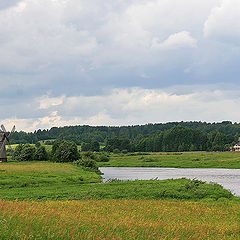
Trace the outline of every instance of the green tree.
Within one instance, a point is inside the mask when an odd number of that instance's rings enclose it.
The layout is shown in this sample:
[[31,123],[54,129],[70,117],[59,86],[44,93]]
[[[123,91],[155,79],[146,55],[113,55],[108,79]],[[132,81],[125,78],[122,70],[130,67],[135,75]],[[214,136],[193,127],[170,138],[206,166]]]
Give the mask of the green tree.
[[92,144],[83,142],[81,145],[81,151],[90,151],[91,149],[91,145]]
[[43,146],[41,146],[37,148],[35,154],[35,160],[38,161],[47,161],[48,159],[48,154],[45,147]]
[[63,140],[59,142],[55,142],[52,149],[51,157],[52,161],[59,162],[73,162],[79,159],[79,153],[77,147],[77,146],[74,142],[66,141],[68,140]]
[[24,144],[22,145],[18,145],[15,150],[13,156],[14,160],[21,161],[34,161],[36,149],[35,146],[33,146],[29,144]]

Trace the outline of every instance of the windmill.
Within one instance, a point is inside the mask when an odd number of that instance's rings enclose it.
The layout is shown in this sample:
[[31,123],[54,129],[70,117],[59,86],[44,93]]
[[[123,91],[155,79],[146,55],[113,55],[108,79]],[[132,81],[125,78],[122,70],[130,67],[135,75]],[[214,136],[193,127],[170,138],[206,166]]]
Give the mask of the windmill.
[[7,162],[6,145],[8,145],[10,149],[12,149],[10,145],[10,144],[9,140],[12,134],[15,130],[15,126],[13,126],[12,130],[8,136],[8,134],[4,126],[5,125],[1,125],[0,134],[0,162]]

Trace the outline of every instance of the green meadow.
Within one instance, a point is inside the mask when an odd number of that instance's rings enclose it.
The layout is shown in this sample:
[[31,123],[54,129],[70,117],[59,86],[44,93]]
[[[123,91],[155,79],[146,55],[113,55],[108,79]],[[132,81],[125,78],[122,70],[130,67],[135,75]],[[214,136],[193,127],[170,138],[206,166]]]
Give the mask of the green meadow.
[[[70,163],[34,162],[15,162],[0,163],[0,239],[22,239],[50,240],[61,239],[89,239],[96,240],[105,239],[109,240],[116,239],[139,239],[143,240],[150,239],[240,239],[240,198],[235,196],[218,184],[208,184],[197,180],[181,179],[138,181],[128,181],[112,180],[106,183],[102,183],[100,174]],[[169,163],[176,167],[179,160],[189,166],[193,162],[205,162],[206,158],[211,156],[212,161],[225,161],[231,164],[231,156],[236,156],[232,163],[238,162],[238,155],[234,153],[173,153],[143,154],[136,153],[132,154],[125,154],[111,155],[110,163],[99,163],[113,166],[117,163],[123,166],[133,166],[139,162],[150,163]],[[192,161],[197,157],[202,159]]]
[[101,199],[147,199],[151,200],[164,199],[204,200],[203,199],[217,200],[220,199],[235,199],[230,192],[224,189],[220,185],[214,184],[207,184],[197,180],[179,179],[173,180],[153,181],[125,181],[113,180],[107,183],[101,183],[101,174],[91,171],[70,163],[33,162],[11,162],[0,164],[0,198],[4,200],[51,200],[49,199],[58,200]]
[[117,154],[110,154],[110,162],[103,162],[99,163],[99,167],[163,167],[186,168],[223,168],[236,169],[240,168],[240,152],[167,152],[161,152],[159,153],[139,153]]

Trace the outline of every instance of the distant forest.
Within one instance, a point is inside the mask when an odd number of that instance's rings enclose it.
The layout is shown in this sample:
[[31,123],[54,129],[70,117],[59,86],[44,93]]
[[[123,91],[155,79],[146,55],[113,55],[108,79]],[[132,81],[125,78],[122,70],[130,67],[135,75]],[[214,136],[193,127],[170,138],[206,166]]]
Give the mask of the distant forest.
[[175,122],[152,124],[129,126],[116,127],[98,126],[77,126],[55,127],[48,130],[38,130],[31,133],[27,133],[22,131],[14,133],[11,139],[11,144],[28,143],[36,143],[43,140],[45,144],[51,144],[55,141],[62,140],[68,140],[82,146],[84,150],[91,150],[98,151],[100,145],[104,146],[104,150],[109,151],[126,151],[131,152],[135,151],[148,152],[171,151],[224,151],[229,149],[240,138],[240,124],[227,121],[219,123],[193,122]]

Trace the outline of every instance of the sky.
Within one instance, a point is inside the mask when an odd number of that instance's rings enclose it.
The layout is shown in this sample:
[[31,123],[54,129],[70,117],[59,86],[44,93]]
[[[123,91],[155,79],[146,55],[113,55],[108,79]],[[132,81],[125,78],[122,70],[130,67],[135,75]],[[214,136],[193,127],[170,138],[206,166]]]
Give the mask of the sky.
[[98,125],[113,126],[180,121],[195,121],[218,122],[228,120],[239,123],[240,115],[239,107],[240,97],[240,0],[96,0],[0,0],[0,120],[9,130],[15,123],[17,130],[31,131],[50,128],[54,126],[79,125]]

